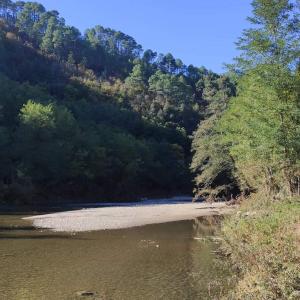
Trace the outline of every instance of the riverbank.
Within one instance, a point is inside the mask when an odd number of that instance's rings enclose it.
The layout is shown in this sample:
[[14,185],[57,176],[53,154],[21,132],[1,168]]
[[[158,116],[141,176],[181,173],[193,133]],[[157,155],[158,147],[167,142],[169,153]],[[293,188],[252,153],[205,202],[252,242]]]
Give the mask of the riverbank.
[[224,246],[225,251],[231,259],[238,272],[238,282],[234,290],[228,299],[240,299],[259,300],[268,299],[272,300],[279,299],[300,299],[300,261],[299,232],[297,231],[300,221],[300,198],[275,202],[258,195],[242,204],[239,210],[224,222],[222,230],[225,241]]
[[76,232],[100,230],[128,228],[139,226],[185,220],[189,220],[203,216],[219,215],[228,214],[232,212],[234,208],[223,203],[216,203],[212,204],[204,203],[164,203],[164,204],[149,202],[150,203],[131,204],[119,206],[91,208],[85,209],[61,212],[49,214],[28,217],[24,219],[31,221],[36,228],[44,228],[59,232]]

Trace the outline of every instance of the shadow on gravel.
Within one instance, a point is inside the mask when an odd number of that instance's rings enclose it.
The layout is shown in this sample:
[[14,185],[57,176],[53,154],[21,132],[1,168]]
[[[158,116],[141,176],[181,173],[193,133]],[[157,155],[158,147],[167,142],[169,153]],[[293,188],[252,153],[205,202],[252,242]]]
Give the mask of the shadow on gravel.
[[33,226],[0,226],[0,232],[7,231],[28,231],[32,230],[33,231],[37,229]]

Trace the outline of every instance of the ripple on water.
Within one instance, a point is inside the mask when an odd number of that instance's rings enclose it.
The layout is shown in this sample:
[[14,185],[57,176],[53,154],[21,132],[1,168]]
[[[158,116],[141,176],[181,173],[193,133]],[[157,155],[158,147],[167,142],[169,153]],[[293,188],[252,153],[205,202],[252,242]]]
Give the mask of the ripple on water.
[[[0,220],[0,292],[2,299],[34,299],[82,299],[82,297],[90,299],[133,299],[206,299],[220,294],[229,276],[229,271],[217,259],[213,252],[217,245],[209,241],[195,240],[194,238],[213,234],[215,229],[215,223],[213,219],[176,222],[152,225],[129,229],[70,234],[51,233],[45,230],[33,230],[28,222],[20,221],[20,216],[2,216]],[[79,296],[79,291],[91,292],[95,295]]]

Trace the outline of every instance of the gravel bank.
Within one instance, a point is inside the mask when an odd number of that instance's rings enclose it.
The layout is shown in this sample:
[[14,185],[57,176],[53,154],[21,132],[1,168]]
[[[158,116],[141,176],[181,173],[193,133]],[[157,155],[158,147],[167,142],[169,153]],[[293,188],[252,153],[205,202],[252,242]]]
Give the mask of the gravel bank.
[[202,216],[216,215],[229,213],[233,210],[224,203],[216,203],[212,204],[204,203],[184,203],[179,204],[162,204],[120,207],[112,207],[92,208],[42,215],[24,218],[32,221],[34,226],[38,228],[45,228],[60,232],[77,232],[99,230],[116,229],[133,227],[151,224],[170,222],[174,221],[187,220]]

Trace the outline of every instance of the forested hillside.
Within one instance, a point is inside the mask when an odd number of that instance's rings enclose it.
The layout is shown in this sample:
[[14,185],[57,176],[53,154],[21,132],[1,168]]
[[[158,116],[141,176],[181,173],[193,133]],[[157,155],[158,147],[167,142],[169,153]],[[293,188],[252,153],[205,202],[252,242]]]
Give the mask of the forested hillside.
[[115,199],[152,195],[166,195],[178,192],[192,193],[191,176],[189,172],[191,136],[200,121],[210,116],[212,112],[208,108],[214,103],[228,98],[235,93],[235,87],[228,77],[216,74],[202,67],[187,66],[170,54],[162,55],[150,50],[145,51],[133,38],[119,31],[99,26],[88,29],[82,34],[74,27],[68,26],[57,11],[47,11],[40,3],[0,0],[0,7],[0,147],[0,195],[5,201],[20,200],[44,199],[59,195],[63,198],[85,198],[97,196],[97,200],[110,198]]

